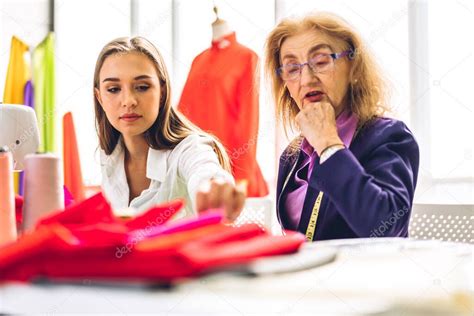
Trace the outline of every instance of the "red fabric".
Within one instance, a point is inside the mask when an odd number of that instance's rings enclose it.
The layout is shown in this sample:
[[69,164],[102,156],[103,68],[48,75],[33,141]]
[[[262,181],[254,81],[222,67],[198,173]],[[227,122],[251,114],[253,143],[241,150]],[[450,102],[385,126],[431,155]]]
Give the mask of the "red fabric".
[[257,225],[250,224],[239,227],[228,226],[222,223],[222,213],[211,212],[193,220],[186,219],[169,222],[169,220],[183,205],[183,201],[174,201],[151,209],[143,215],[129,220],[122,220],[113,216],[110,206],[100,192],[89,199],[71,206],[65,210],[42,219],[34,232],[24,235],[15,243],[0,248],[0,282],[13,280],[28,281],[38,277],[44,277],[54,280],[79,280],[85,278],[99,280],[162,282],[171,282],[179,278],[196,276],[206,273],[231,267],[236,264],[241,265],[259,257],[296,252],[305,239],[302,234],[289,232],[283,237],[271,236]]
[[63,118],[63,154],[64,176],[64,183],[76,201],[82,201],[85,197],[85,193],[80,162],[74,123],[72,113],[68,111]]
[[[24,197],[16,194],[15,199],[15,203],[16,219],[17,227],[21,227],[23,215],[23,211]],[[64,195],[65,207],[68,207],[74,203],[74,200],[70,192],[69,192],[65,186],[63,186]]]
[[[217,42],[214,42],[211,47],[197,56],[194,60],[180,99],[178,109],[195,124],[204,130],[213,134],[219,138],[227,149],[232,162],[232,171],[236,180],[247,180],[247,195],[253,197],[264,196],[268,194],[268,188],[256,160],[259,118],[258,65],[258,55],[248,48],[238,43],[234,33]],[[229,45],[224,48],[219,48],[223,41],[228,41]]]

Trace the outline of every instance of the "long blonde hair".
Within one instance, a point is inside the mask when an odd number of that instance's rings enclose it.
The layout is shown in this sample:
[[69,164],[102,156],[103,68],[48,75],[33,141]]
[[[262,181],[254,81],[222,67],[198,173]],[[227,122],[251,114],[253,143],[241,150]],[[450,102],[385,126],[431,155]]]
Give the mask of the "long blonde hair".
[[272,91],[276,104],[276,113],[278,118],[282,120],[285,131],[287,133],[287,127],[294,128],[294,120],[299,111],[298,106],[291,96],[283,81],[275,70],[281,66],[280,57],[280,49],[285,39],[307,30],[318,30],[330,36],[344,41],[353,51],[351,58],[350,85],[348,89],[348,98],[352,112],[358,117],[361,126],[374,117],[383,115],[388,109],[386,103],[386,84],[378,67],[365,46],[360,35],[346,21],[334,14],[324,12],[309,15],[302,18],[284,19],[274,28],[267,38],[265,46],[265,73],[272,86]]
[[[230,161],[226,151],[222,144],[213,136],[204,132],[192,123],[185,117],[171,106],[171,89],[169,77],[163,58],[155,46],[149,41],[142,37],[123,37],[114,40],[105,45],[100,53],[96,63],[94,75],[94,89],[99,87],[99,74],[105,60],[111,55],[138,52],[144,55],[152,61],[156,69],[160,83],[161,89],[161,98],[159,106],[160,107],[158,117],[151,127],[144,134],[145,138],[149,146],[154,149],[172,149],[180,143],[183,139],[192,134],[197,134],[213,138],[213,148],[222,167],[229,172],[231,171]],[[98,134],[100,147],[108,156],[112,153],[120,137],[120,132],[114,128],[108,120],[94,92],[94,102],[96,121],[96,129]]]

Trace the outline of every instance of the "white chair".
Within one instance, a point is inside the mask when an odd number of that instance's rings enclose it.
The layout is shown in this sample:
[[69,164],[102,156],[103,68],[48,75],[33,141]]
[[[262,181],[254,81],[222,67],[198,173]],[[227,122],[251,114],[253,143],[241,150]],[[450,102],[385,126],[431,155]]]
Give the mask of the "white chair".
[[462,242],[474,244],[474,205],[449,205],[427,204],[414,204],[412,210],[409,228],[409,237],[417,239],[432,239],[455,242]]
[[272,199],[268,197],[254,198],[247,198],[245,202],[244,208],[239,216],[235,221],[235,225],[238,226],[249,223],[254,223],[259,225],[267,229],[272,229],[273,209],[274,205]]

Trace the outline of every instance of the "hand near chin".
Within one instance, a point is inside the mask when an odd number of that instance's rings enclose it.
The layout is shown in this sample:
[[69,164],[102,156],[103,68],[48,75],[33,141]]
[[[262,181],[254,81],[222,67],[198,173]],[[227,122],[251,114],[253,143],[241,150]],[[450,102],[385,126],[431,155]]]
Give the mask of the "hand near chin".
[[322,100],[322,101],[306,104],[297,115],[295,119],[300,129],[301,133],[317,152],[319,156],[323,150],[329,146],[336,144],[342,144],[342,142],[338,135],[337,131],[335,111],[330,102],[326,100]]
[[226,220],[232,222],[239,216],[244,206],[246,194],[244,189],[231,183],[218,180],[210,180],[210,181],[201,186],[196,195],[196,206],[198,212],[204,211],[211,208],[223,208],[225,213]]

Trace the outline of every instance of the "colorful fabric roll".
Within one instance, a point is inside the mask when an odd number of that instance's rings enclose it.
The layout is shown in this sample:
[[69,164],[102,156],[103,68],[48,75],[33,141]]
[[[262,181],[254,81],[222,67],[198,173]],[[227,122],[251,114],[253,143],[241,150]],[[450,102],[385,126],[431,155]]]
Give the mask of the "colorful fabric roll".
[[3,103],[16,104],[24,104],[24,90],[26,82],[30,79],[30,66],[27,59],[25,57],[29,50],[29,46],[15,36],[12,37],[11,46],[10,57],[5,84]]
[[38,119],[41,140],[39,150],[41,152],[55,152],[56,148],[55,139],[55,129],[56,125],[55,116],[55,74],[54,51],[54,37],[53,33],[49,33],[45,39],[34,49],[33,56],[33,73],[34,95],[35,109]]

